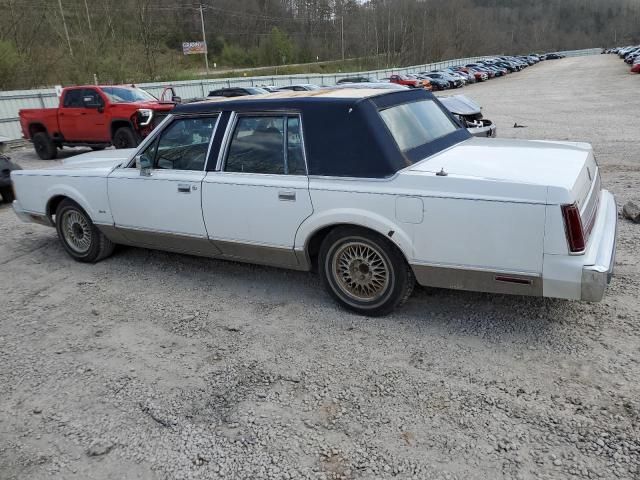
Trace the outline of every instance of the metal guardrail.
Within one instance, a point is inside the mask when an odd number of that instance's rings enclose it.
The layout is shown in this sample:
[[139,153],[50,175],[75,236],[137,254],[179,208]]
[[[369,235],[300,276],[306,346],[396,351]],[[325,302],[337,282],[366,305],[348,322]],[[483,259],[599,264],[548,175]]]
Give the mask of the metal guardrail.
[[[393,74],[404,74],[443,69],[447,67],[468,64],[487,57],[469,57],[399,68],[391,68],[369,71],[336,73],[332,74],[307,74],[240,77],[235,78],[149,83],[136,84],[156,96],[160,95],[164,87],[173,86],[177,94],[185,99],[206,97],[209,91],[218,88],[234,86],[262,86],[267,85],[282,86],[300,83],[312,83],[322,85],[333,85],[340,79],[353,76],[365,76],[377,78],[387,77]],[[58,106],[58,99],[54,87],[45,89],[12,91],[0,92],[0,135],[13,140],[22,138],[18,115],[19,110],[29,108],[50,108]],[[578,56],[600,54],[601,48],[558,52],[568,56]]]

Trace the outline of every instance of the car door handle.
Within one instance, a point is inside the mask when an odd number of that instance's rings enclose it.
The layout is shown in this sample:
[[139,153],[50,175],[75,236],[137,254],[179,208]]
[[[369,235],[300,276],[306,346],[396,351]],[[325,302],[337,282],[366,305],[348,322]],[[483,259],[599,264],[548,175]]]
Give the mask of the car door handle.
[[278,192],[278,197],[280,201],[295,201],[296,199],[296,193],[292,191],[282,191]]
[[191,186],[188,184],[178,184],[178,192],[183,193],[190,193],[191,191]]

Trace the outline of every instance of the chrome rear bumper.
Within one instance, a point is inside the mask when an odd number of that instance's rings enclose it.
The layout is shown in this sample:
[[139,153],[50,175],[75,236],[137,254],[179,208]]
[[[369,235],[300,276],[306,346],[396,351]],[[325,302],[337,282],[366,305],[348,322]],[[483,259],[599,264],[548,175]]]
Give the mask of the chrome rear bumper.
[[582,270],[581,293],[581,300],[585,301],[596,302],[602,300],[605,291],[612,278],[615,261],[616,246],[617,240],[617,207],[614,196],[609,192],[602,190],[601,207],[606,208],[605,215],[605,223],[599,243],[594,263],[590,265],[585,265]]

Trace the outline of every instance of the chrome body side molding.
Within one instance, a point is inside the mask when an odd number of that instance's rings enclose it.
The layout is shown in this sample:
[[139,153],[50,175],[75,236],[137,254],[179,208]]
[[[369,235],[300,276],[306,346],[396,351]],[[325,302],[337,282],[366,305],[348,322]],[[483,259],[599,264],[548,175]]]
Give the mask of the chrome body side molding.
[[297,252],[293,249],[278,247],[267,245],[253,244],[191,236],[170,233],[119,227],[105,224],[96,224],[97,228],[114,243],[137,247],[154,249],[184,254],[270,266],[289,269],[306,271],[310,270],[310,266],[303,252]]
[[457,267],[411,264],[417,281],[420,285],[425,286],[461,290],[466,290],[491,293],[524,295],[529,296],[543,296],[543,285],[542,278],[538,275],[522,273],[516,273],[471,269],[463,267]]

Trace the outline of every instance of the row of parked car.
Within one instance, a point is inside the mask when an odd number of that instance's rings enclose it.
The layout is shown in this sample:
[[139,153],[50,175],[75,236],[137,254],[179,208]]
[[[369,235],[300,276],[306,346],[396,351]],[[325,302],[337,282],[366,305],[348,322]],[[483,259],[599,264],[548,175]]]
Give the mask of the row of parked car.
[[632,46],[620,47],[603,50],[602,54],[605,53],[616,54],[628,64],[631,65],[631,72],[636,73],[640,73],[640,45],[630,45]]
[[[563,58],[562,54],[555,53],[547,54],[532,54],[524,56],[504,56],[481,60],[465,65],[453,66],[442,69],[409,74],[394,74],[386,78],[375,78],[367,76],[356,76],[346,77],[338,81],[335,87],[352,87],[356,84],[365,84],[369,89],[375,84],[375,88],[397,88],[397,86],[412,88],[423,88],[430,91],[439,91],[460,88],[468,84],[485,81],[511,73],[518,72],[527,67],[548,59],[556,59]],[[208,97],[232,97],[282,91],[305,91],[329,87],[310,84],[298,84],[285,86],[237,87],[232,87],[213,90],[209,93]]]

